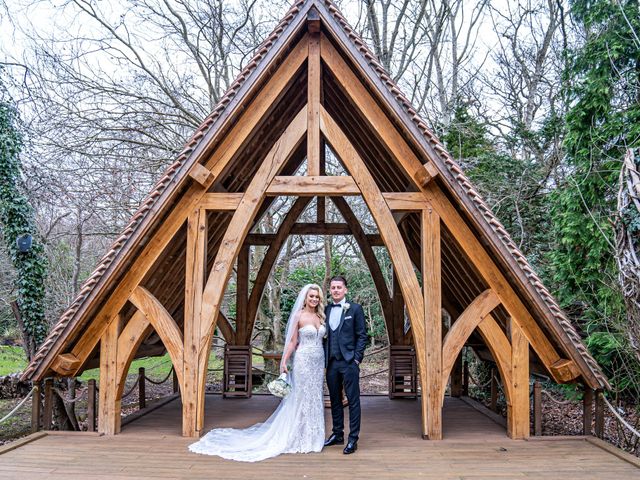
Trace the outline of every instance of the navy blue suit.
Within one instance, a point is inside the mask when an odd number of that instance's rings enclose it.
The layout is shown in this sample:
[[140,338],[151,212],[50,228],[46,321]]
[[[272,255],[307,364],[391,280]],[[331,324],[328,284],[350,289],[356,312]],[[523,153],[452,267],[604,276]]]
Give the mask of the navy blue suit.
[[360,426],[360,418],[359,363],[363,360],[365,348],[368,340],[364,315],[361,305],[347,301],[349,308],[333,307],[342,309],[340,322],[336,330],[332,331],[329,322],[331,311],[331,303],[325,308],[326,322],[328,334],[324,343],[326,366],[326,377],[330,396],[333,426],[333,433],[340,438],[344,436],[344,412],[341,399],[343,386],[349,403],[349,441],[358,442]]

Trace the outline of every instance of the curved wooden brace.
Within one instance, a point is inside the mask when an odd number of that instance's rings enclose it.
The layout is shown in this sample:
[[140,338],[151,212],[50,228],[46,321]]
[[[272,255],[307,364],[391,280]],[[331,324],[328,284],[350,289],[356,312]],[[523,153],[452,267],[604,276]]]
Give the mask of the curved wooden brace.
[[473,331],[484,318],[487,315],[500,304],[500,300],[492,289],[487,289],[479,295],[466,308],[453,324],[444,339],[442,350],[442,384],[446,386],[447,382],[456,359],[465,343]]
[[503,385],[508,406],[510,407],[513,398],[512,377],[512,364],[511,360],[512,356],[512,348],[508,339],[492,315],[489,312],[477,326],[481,335],[495,360],[503,382]]
[[[426,345],[425,304],[420,285],[412,265],[410,257],[392,213],[375,181],[358,153],[344,133],[324,108],[320,106],[321,131],[336,153],[343,162],[355,181],[377,225],[384,243],[388,250],[397,274],[403,296],[405,300],[411,324],[415,345]],[[416,356],[424,392],[429,381],[427,372],[429,368],[426,356],[426,349],[416,348]],[[421,400],[423,429],[423,435],[429,435],[431,430],[429,426],[429,416],[427,396],[423,395]],[[441,348],[438,344],[437,384],[441,378],[440,367],[440,356]],[[440,394],[437,401],[440,402]]]
[[256,276],[252,290],[249,298],[247,311],[248,319],[248,326],[252,332],[260,302],[263,295],[265,286],[283,245],[290,234],[291,231],[298,218],[312,199],[312,197],[304,197],[296,200],[280,226],[276,235],[266,253],[260,268]]
[[117,346],[117,356],[116,367],[118,382],[116,386],[117,393],[115,398],[121,399],[129,367],[140,345],[143,341],[151,332],[153,328],[150,322],[142,311],[138,310],[129,321],[118,337]]
[[393,328],[392,299],[390,294],[378,261],[373,250],[359,221],[343,197],[331,197],[331,199],[338,209],[348,224],[356,241],[361,249],[364,258],[370,271],[380,300],[388,333]]
[[158,334],[166,347],[173,364],[180,386],[183,387],[183,371],[181,367],[183,364],[183,352],[184,346],[182,333],[171,316],[160,302],[147,290],[143,287],[139,286],[130,294],[129,300],[142,312]]
[[217,322],[216,322],[219,329],[228,344],[235,345],[236,341],[236,334],[234,329],[225,315],[221,311],[218,314]]

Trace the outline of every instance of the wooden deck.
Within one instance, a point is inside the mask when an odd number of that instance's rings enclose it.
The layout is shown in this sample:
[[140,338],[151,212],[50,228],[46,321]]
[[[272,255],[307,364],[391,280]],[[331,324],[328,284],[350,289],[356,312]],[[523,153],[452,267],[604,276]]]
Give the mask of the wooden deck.
[[[444,413],[444,441],[424,441],[420,437],[419,402],[408,400],[391,401],[384,397],[363,397],[363,423],[359,449],[354,455],[344,456],[339,447],[329,447],[319,454],[285,455],[254,464],[241,463],[189,453],[186,446],[192,441],[180,436],[181,402],[174,401],[124,427],[122,433],[114,437],[77,434],[49,435],[0,455],[0,478],[40,478],[43,473],[50,479],[189,479],[304,478],[308,479],[337,478],[422,478],[445,479],[480,478],[591,479],[640,479],[640,469],[583,439],[567,439],[514,441],[507,438],[503,428],[459,399],[446,399]],[[266,418],[278,403],[273,396],[254,396],[251,400],[223,399],[215,394],[207,397],[207,426],[246,426]],[[329,427],[330,417],[328,410],[326,416]]]

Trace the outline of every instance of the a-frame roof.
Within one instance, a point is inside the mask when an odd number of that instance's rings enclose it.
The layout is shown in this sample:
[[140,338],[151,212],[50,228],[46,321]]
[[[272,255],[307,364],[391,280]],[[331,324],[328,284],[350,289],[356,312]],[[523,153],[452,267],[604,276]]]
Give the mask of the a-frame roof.
[[[91,322],[104,321],[93,316],[128,267],[175,202],[184,192],[195,165],[199,163],[218,146],[242,110],[293,50],[293,45],[303,30],[310,9],[315,8],[319,14],[324,33],[331,37],[332,43],[349,64],[357,78],[365,85],[422,162],[431,161],[437,170],[439,184],[473,233],[483,239],[486,249],[540,326],[562,353],[575,363],[584,381],[593,388],[608,387],[608,382],[582,343],[576,330],[532,269],[527,260],[468,180],[459,166],[445,149],[362,40],[352,29],[334,4],[328,0],[298,0],[292,7],[274,31],[258,49],[256,54],[215,108],[188,142],[176,161],[169,167],[81,289],[75,301],[64,313],[24,373],[24,378],[41,378],[49,372],[54,358],[65,352]],[[290,90],[295,90],[295,79],[290,79]],[[253,138],[254,145],[269,140]]]

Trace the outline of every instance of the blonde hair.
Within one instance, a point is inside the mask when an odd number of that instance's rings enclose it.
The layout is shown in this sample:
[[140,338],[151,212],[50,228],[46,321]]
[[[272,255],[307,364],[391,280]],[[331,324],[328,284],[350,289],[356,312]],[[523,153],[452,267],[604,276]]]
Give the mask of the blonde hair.
[[316,284],[310,284],[307,289],[307,290],[303,304],[303,308],[306,307],[306,297],[309,291],[314,290],[318,292],[319,296],[319,302],[316,308],[316,313],[320,319],[321,324],[325,324],[325,319],[326,317],[324,312],[325,306],[325,301],[323,292],[320,286]]

